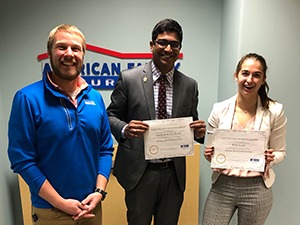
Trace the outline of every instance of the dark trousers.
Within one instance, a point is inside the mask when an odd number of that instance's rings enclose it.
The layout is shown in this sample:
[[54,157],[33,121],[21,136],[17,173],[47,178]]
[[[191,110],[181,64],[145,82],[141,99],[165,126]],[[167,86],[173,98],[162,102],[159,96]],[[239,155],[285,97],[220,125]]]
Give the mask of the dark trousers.
[[142,178],[136,187],[131,191],[126,192],[125,199],[127,207],[127,220],[129,225],[150,225],[153,217],[154,221],[154,225],[177,225],[181,206],[183,201],[183,193],[180,189],[177,178],[173,162],[168,164],[167,168],[151,163],[150,162]]

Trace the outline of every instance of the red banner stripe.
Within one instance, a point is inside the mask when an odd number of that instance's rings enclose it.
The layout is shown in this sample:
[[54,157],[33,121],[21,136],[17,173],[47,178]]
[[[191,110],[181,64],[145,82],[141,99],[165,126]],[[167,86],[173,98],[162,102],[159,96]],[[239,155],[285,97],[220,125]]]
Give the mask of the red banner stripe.
[[[88,51],[90,51],[105,55],[117,58],[124,59],[151,59],[152,57],[152,53],[123,53],[111,50],[96,46],[88,44],[87,43],[86,47]],[[38,61],[40,61],[44,60],[48,58],[48,54],[46,53],[42,53],[37,56]],[[180,53],[179,58],[180,59],[184,58],[183,57],[183,53]]]

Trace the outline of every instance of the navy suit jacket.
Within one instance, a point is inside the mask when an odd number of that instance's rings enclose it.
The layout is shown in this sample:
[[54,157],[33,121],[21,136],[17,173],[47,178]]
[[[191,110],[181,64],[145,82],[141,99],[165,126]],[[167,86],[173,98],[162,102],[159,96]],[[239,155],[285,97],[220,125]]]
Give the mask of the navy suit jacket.
[[[111,127],[111,131],[118,143],[118,149],[114,165],[113,173],[121,185],[126,191],[130,191],[137,185],[144,173],[148,163],[145,159],[144,150],[144,137],[123,139],[122,136],[122,128],[132,120],[155,120],[155,108],[152,73],[151,68],[151,62],[129,70],[122,71],[111,97],[111,102],[107,109],[108,114]],[[198,100],[198,86],[195,80],[183,74],[175,69],[173,80],[173,95],[172,118],[193,116],[193,120],[198,120],[198,114],[197,110]],[[174,163],[181,191],[185,190],[186,169],[185,164],[185,157],[176,157]]]

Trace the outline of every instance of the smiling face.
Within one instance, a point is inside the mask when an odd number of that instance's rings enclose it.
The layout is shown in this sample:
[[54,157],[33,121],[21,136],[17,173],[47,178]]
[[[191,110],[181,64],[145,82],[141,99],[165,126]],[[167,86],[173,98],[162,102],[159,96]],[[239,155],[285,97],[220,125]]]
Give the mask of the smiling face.
[[[181,44],[180,43],[180,41],[176,32],[165,32],[158,35],[155,41],[151,41],[150,44],[150,48],[153,55],[153,61],[156,66],[160,71],[161,73],[165,74],[171,70],[174,66],[175,63],[179,56],[180,51],[180,47],[178,48],[174,48],[174,44],[172,49],[171,45],[175,43]],[[158,43],[162,41],[163,42],[169,43],[173,43],[166,46],[163,46]]]
[[245,61],[241,64],[240,71],[237,72],[239,73],[235,73],[235,77],[238,85],[238,92],[240,96],[245,97],[257,97],[258,91],[261,86],[265,81],[266,77],[263,66],[261,65],[260,61],[257,60],[253,58],[248,58],[244,60]]
[[83,40],[81,36],[75,32],[71,32],[63,30],[58,30],[55,34],[53,38],[53,43],[51,49],[48,50],[51,66],[54,74],[60,79],[64,80],[71,81],[77,78],[81,71],[83,65],[84,53],[83,44]]

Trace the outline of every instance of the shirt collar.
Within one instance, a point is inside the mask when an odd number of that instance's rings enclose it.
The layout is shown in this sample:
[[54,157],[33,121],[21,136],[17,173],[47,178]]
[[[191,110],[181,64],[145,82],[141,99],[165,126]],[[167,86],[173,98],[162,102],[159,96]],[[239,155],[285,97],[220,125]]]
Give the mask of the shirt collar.
[[[156,66],[152,60],[151,65],[153,79],[153,83],[155,83],[158,79],[162,73],[159,70]],[[169,71],[169,72],[165,74],[169,85],[170,85],[171,88],[173,84],[173,83],[174,67],[173,69]]]
[[[77,79],[77,84],[78,92],[76,93],[79,93],[84,89],[88,87],[88,85],[86,81],[80,76],[78,76]],[[68,97],[69,97],[69,95],[67,91],[60,87],[52,81],[50,76],[48,72],[47,75],[47,77],[50,82],[58,91],[62,93]]]

